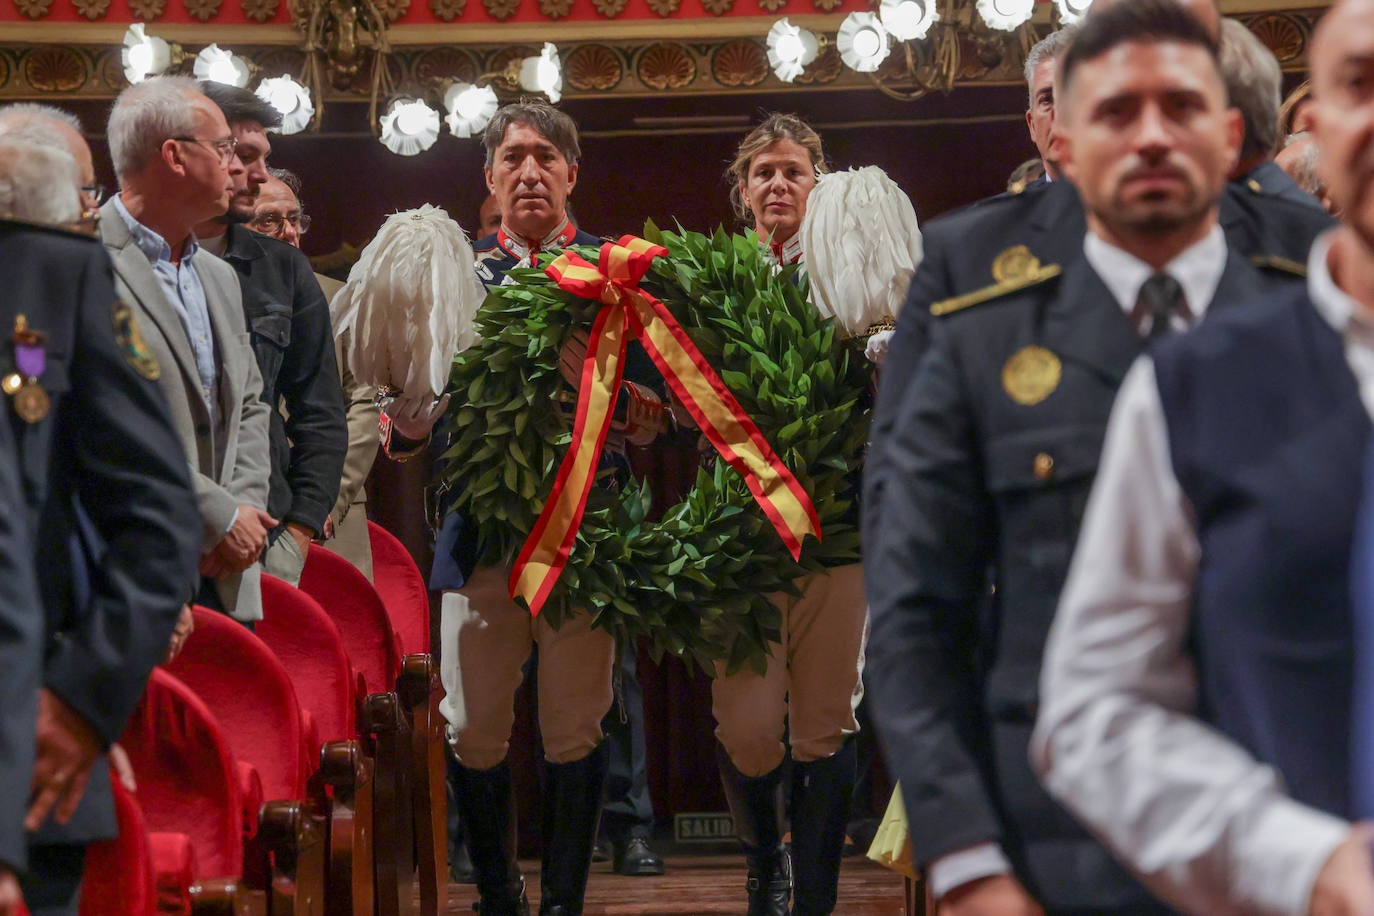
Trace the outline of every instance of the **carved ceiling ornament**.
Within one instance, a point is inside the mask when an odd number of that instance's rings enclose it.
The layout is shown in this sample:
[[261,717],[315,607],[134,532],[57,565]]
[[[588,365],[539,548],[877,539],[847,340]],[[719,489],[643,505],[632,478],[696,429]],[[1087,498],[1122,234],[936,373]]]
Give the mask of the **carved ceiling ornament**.
[[843,70],[843,61],[834,42],[828,42],[820,52],[817,57],[796,79],[796,83],[806,85],[826,84],[832,82],[840,76]]
[[204,22],[218,15],[223,0],[183,0],[186,11],[195,18]]
[[279,0],[241,0],[241,7],[246,17],[257,22],[264,22],[274,18],[279,8]]
[[374,0],[375,6],[388,23],[394,23],[398,20],[409,10],[410,0]]
[[680,44],[661,42],[650,46],[641,54],[638,67],[638,74],[641,81],[651,88],[659,90],[681,89],[693,82],[698,74],[696,64],[689,52]]
[[429,7],[434,16],[444,22],[450,22],[464,13],[467,5],[467,0],[430,0]]
[[609,47],[597,43],[577,47],[568,55],[564,63],[565,78],[572,87],[584,91],[606,91],[617,85],[624,75],[624,69],[618,55]]
[[150,22],[160,18],[166,11],[166,0],[130,0],[130,8],[135,17],[144,22]]
[[90,71],[79,52],[60,46],[48,46],[35,49],[24,56],[23,65],[24,76],[29,85],[38,90],[55,93],[76,91],[85,85]]
[[754,86],[762,82],[768,76],[769,70],[767,54],[761,45],[751,39],[739,39],[730,42],[717,50],[712,59],[712,74],[721,85],[731,87]]
[[78,14],[92,21],[103,18],[109,10],[110,0],[74,0],[74,8]]
[[568,15],[572,8],[573,0],[538,0],[538,4],[541,14],[549,18],[556,20]]
[[788,0],[758,0],[759,6],[764,12],[774,13],[780,10],[787,5]]
[[715,16],[721,16],[730,11],[734,7],[735,0],[702,0],[702,7],[709,13]]
[[678,10],[681,4],[681,0],[647,0],[647,5],[652,12],[661,17],[668,17]]
[[520,0],[483,0],[483,4],[487,11],[493,18],[503,21],[510,18],[518,10]]
[[474,83],[480,71],[476,62],[470,53],[454,46],[443,46],[423,52],[413,63],[413,72],[416,80],[422,83],[450,79],[460,82]]
[[625,10],[629,0],[592,0],[593,6],[597,13],[606,18],[613,18],[617,16]]
[[30,19],[38,19],[47,15],[51,11],[52,0],[14,0],[15,7],[21,14]]
[[1256,17],[1248,22],[1248,27],[1271,51],[1280,63],[1287,63],[1299,59],[1303,54],[1306,42],[1303,30],[1297,19],[1290,15],[1275,13]]

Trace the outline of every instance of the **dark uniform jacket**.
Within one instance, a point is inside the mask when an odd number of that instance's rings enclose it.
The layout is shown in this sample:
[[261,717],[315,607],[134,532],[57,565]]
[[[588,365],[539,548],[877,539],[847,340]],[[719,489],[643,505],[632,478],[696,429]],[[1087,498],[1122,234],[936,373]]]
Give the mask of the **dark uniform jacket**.
[[[1028,744],[1035,716],[1042,653],[1093,480],[1110,410],[1121,379],[1143,347],[1143,339],[1086,260],[1079,258],[1058,275],[934,320],[928,348],[901,408],[889,447],[890,475],[885,491],[885,529],[877,545],[864,545],[872,619],[869,676],[874,714],[904,792],[916,861],[924,866],[947,854],[990,840],[1002,844],[1024,884],[1050,909],[1081,908],[1095,912],[1153,912],[1149,896],[1039,786],[1028,764]],[[1275,281],[1232,252],[1209,313],[1243,306]]]
[[[129,307],[116,300],[110,261],[98,240],[0,222],[0,326],[11,331],[21,313],[31,329],[42,333],[46,364],[38,382],[51,400],[50,411],[32,423],[21,418],[9,396],[2,415],[21,453],[22,480],[45,619],[44,685],[86,719],[107,743],[119,737],[153,666],[162,659],[183,603],[191,599],[197,583],[201,522],[184,451],[169,421],[166,400],[155,380],[160,368],[148,352]],[[69,825],[44,827],[35,842],[81,843],[113,834],[115,826],[106,765],[95,766],[85,797]],[[6,339],[0,347],[0,378],[16,371],[15,344]]]
[[[872,422],[870,451],[866,459],[864,541],[869,546],[881,535],[882,490],[887,468],[884,446],[930,334],[930,305],[986,286],[1025,265],[1025,257],[1014,257],[1019,251],[1043,264],[1065,264],[1080,257],[1086,228],[1085,212],[1076,191],[1068,181],[1040,181],[1029,184],[1021,193],[1002,193],[930,222],[923,229],[924,256],[911,284],[881,372],[879,395]],[[1308,203],[1294,202],[1261,186],[1258,190],[1243,179],[1227,183],[1219,208],[1219,220],[1231,248],[1245,256],[1273,258],[1304,265],[1313,239],[1335,223],[1307,194]]]
[[267,512],[282,523],[276,531],[283,532],[287,522],[296,522],[319,533],[337,498],[348,444],[348,430],[336,360],[329,308],[306,255],[290,244],[257,234],[241,225],[230,225],[225,259],[239,275],[246,321],[264,383],[263,400],[272,408],[270,432],[271,478]]

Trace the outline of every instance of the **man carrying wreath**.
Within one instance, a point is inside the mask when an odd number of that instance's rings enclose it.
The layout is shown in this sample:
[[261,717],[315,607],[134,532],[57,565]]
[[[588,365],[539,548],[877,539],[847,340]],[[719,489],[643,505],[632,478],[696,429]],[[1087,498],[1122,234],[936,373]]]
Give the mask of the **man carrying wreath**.
[[[593,629],[591,614],[577,608],[555,628],[546,616],[534,616],[510,597],[510,568],[476,564],[483,532],[460,512],[446,515],[437,538],[430,588],[443,591],[441,670],[447,696],[442,704],[456,761],[450,776],[476,874],[480,914],[528,914],[529,908],[516,858],[516,813],[507,756],[514,717],[514,700],[532,644],[538,648],[538,711],[545,753],[541,914],[581,914],[608,761],[600,722],[611,707],[615,638],[607,629]],[[478,278],[489,287],[501,285],[508,270],[534,266],[570,245],[599,246],[600,240],[578,229],[568,217],[567,199],[577,181],[580,152],[576,125],[567,115],[542,102],[518,102],[500,108],[484,133],[487,185],[499,203],[503,221],[497,233],[473,244]],[[664,427],[662,380],[638,343],[630,342],[620,402],[628,405],[624,417],[617,416],[603,460],[625,471],[623,443],[646,444]],[[388,454],[399,458],[420,449],[449,402],[447,395],[432,403],[396,402],[391,409]],[[564,378],[575,391],[582,372],[586,338],[579,334],[565,347],[561,361]]]

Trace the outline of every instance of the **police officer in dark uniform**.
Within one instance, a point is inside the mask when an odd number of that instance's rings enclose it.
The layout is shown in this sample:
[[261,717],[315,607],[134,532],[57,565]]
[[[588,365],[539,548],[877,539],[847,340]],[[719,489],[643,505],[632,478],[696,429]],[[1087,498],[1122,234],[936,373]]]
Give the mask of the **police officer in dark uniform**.
[[[1044,264],[1061,263],[1078,255],[1086,226],[1081,200],[1069,182],[1060,180],[1030,182],[1022,191],[998,194],[923,226],[924,259],[915,273],[884,364],[865,468],[865,544],[870,547],[881,534],[882,490],[888,467],[884,447],[930,333],[930,305],[1016,276],[1032,258]],[[1291,180],[1274,178],[1272,161],[1226,183],[1218,218],[1232,248],[1249,257],[1303,265],[1314,238],[1335,223],[1313,200],[1292,199]],[[1194,0],[1186,4],[1216,36],[1220,23],[1213,0]],[[1052,178],[1057,170],[1050,142],[1039,144]],[[1101,2],[1093,7],[1095,16],[1104,13],[1109,5]],[[1038,104],[1033,83],[1032,106]]]
[[113,836],[116,828],[107,766],[96,758],[120,735],[153,666],[163,658],[183,605],[194,595],[197,581],[199,516],[183,451],[167,417],[167,406],[155,381],[161,368],[147,352],[128,306],[116,300],[109,260],[97,239],[8,222],[0,224],[0,323],[10,338],[0,348],[0,383],[6,402],[3,417],[22,454],[22,480],[46,625],[34,805],[30,812],[29,872],[22,883],[32,913],[74,913],[86,843]]
[[1165,911],[1038,787],[1027,760],[1043,646],[1069,564],[1116,388],[1147,339],[1186,329],[1213,309],[1239,308],[1274,285],[1298,282],[1291,272],[1258,269],[1231,245],[1217,222],[1218,202],[1240,146],[1240,117],[1228,108],[1214,45],[1198,21],[1170,0],[1132,0],[1089,19],[1060,60],[1063,163],[1085,201],[1089,231],[1075,256],[1053,264],[1025,255],[1011,276],[991,287],[930,306],[930,341],[899,410],[886,455],[890,464],[880,538],[865,545],[872,618],[869,664],[875,716],[906,801],[915,856],[944,912],[1028,913],[1038,905],[1053,913],[1152,913]]

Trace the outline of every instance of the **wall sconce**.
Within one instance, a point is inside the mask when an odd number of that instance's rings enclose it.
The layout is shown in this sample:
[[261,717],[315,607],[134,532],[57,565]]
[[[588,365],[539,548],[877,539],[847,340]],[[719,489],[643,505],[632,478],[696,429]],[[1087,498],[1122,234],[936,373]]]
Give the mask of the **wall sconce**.
[[261,99],[274,107],[282,116],[282,122],[279,129],[283,135],[295,134],[305,129],[313,118],[315,110],[308,89],[287,75],[263,79],[254,93]]
[[433,146],[440,132],[440,113],[419,98],[398,98],[392,102],[387,111],[380,119],[381,141],[389,150],[400,155],[413,156]]

